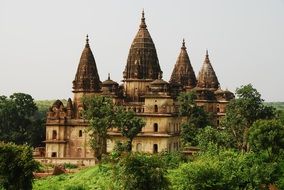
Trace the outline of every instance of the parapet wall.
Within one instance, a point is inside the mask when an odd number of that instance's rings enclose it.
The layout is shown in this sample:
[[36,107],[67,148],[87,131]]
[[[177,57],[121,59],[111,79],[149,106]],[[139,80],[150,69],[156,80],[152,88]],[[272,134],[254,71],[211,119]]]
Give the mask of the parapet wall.
[[54,164],[56,165],[61,164],[68,163],[81,166],[91,166],[96,165],[97,162],[98,164],[98,160],[95,158],[63,158],[45,157],[37,158],[39,157],[35,158],[33,158],[37,161],[41,163],[50,164]]

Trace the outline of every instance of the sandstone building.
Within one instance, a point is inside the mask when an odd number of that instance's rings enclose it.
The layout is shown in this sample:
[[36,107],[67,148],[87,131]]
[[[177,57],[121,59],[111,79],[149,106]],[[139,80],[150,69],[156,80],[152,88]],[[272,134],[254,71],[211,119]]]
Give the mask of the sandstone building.
[[[87,37],[85,47],[82,53],[75,78],[73,82],[73,90],[74,96],[72,100],[69,98],[66,107],[61,101],[57,100],[50,109],[47,116],[46,129],[46,157],[73,158],[90,158],[94,157],[93,153],[88,143],[89,137],[85,130],[87,126],[87,122],[82,118],[81,113],[83,106],[81,100],[83,96],[95,95],[108,96],[112,97],[114,102],[124,106],[128,110],[133,110],[137,115],[145,120],[146,125],[141,132],[133,141],[133,151],[139,151],[155,153],[165,150],[170,152],[179,149],[180,145],[179,135],[182,118],[178,116],[178,108],[177,97],[179,93],[194,90],[198,96],[197,104],[213,114],[215,124],[218,125],[219,120],[225,113],[225,109],[227,102],[235,96],[227,90],[222,90],[214,70],[210,62],[208,52],[206,52],[204,63],[197,77],[196,77],[189,58],[184,40],[169,82],[162,79],[162,71],[159,62],[155,46],[148,30],[143,11],[139,29],[131,45],[125,68],[123,72],[123,84],[119,84],[109,78],[101,83],[96,64],[95,59],[90,48],[88,36]],[[109,131],[110,138],[108,141],[108,152],[113,148],[115,141],[124,139],[116,129]]]

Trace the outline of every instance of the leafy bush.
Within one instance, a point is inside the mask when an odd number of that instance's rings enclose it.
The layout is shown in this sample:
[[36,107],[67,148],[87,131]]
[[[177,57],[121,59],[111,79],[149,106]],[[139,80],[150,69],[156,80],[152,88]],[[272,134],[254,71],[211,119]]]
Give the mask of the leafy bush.
[[33,160],[32,153],[32,149],[25,145],[19,146],[21,145],[17,145],[10,143],[6,144],[2,142],[0,142],[0,183],[3,189],[19,190],[23,189],[27,190],[32,189],[33,176],[33,172],[38,168],[38,163]]
[[68,163],[64,163],[64,168],[69,169],[73,169],[78,168],[78,166],[74,164]]
[[169,179],[171,179],[172,189],[183,190],[191,189],[192,190],[225,190],[258,189],[262,186],[267,186],[273,183],[283,175],[283,173],[279,172],[279,165],[276,163],[270,163],[266,162],[268,156],[261,154],[261,155],[250,152],[248,153],[242,153],[232,150],[216,149],[212,152],[208,151],[208,152],[200,154],[193,162],[183,164],[177,169],[169,171]]
[[167,169],[172,169],[176,168],[181,164],[188,161],[189,158],[180,152],[176,151],[174,152],[170,152],[172,153],[166,152],[162,152],[158,155],[164,164]]
[[168,189],[169,184],[168,180],[165,176],[166,170],[162,161],[157,155],[153,155],[139,154],[130,154],[125,158],[122,159],[120,163],[120,174],[118,177],[119,182],[124,190],[129,190],[161,190]]

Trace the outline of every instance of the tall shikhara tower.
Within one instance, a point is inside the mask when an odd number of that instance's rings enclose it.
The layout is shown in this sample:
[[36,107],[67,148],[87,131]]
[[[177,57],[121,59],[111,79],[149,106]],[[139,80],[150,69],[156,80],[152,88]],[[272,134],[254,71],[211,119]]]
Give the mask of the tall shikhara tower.
[[96,94],[101,92],[101,83],[96,64],[91,48],[90,49],[88,34],[86,37],[86,43],[81,55],[79,63],[73,84],[74,101],[76,112],[79,107],[82,107],[81,102],[82,97],[91,95]]
[[175,65],[169,82],[174,85],[179,84],[184,87],[187,88],[191,89],[195,87],[197,82],[196,77],[189,58],[186,48],[184,39],[183,41],[180,53],[178,57]]
[[147,88],[151,82],[158,78],[158,76],[162,74],[155,46],[148,30],[145,22],[144,11],[142,13],[141,23],[138,31],[131,45],[128,56],[127,63],[125,69],[123,73],[124,81],[123,79],[124,84],[124,88],[127,101],[132,102],[140,102],[144,99],[140,97],[146,94]]

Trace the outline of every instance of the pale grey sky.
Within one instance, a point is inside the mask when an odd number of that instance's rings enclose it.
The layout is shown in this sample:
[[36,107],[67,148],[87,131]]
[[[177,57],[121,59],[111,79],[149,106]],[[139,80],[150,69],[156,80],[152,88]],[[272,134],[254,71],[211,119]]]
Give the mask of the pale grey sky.
[[222,88],[233,91],[241,85],[252,83],[267,101],[284,101],[284,57],[283,53],[284,37],[284,0],[142,0],[79,0],[0,0],[0,94],[9,95],[15,92],[24,92],[30,94],[36,99],[52,99],[73,97],[71,90],[73,81],[81,53],[85,43],[85,35],[89,34],[90,42],[96,61],[100,77],[103,82],[110,71],[112,79],[120,82],[131,43],[139,27],[142,9],[144,8],[147,25],[156,47],[161,67],[163,71],[165,80],[169,80],[173,68],[180,50],[182,38],[185,38],[188,52],[196,75],[198,74],[204,59],[206,49],[208,49],[211,61],[217,75]]

